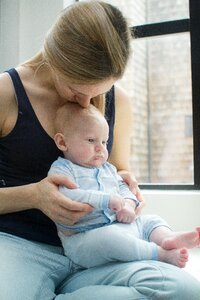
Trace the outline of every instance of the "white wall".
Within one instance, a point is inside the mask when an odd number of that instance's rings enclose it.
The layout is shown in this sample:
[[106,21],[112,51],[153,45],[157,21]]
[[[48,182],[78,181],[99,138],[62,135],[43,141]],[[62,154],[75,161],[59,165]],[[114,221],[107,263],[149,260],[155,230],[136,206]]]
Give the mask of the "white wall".
[[190,230],[196,227],[196,226],[200,226],[200,192],[194,191],[157,191],[151,190],[153,191],[148,190],[142,192],[145,198],[146,202],[146,206],[143,211],[144,214],[158,214],[164,218],[172,227],[172,229],[177,230]]
[[2,71],[8,67],[8,66],[15,65],[18,63],[19,51],[19,1],[17,0],[5,1],[7,0],[1,0],[0,3],[0,70]]
[[0,71],[3,71],[20,63],[31,57],[39,51],[42,45],[45,34],[55,21],[60,11],[66,6],[72,3],[72,0],[8,0],[0,0]]
[[21,62],[38,52],[41,47],[46,33],[52,25],[56,19],[59,13],[63,7],[63,2],[59,0],[49,0],[45,1],[37,0],[20,0],[20,8],[19,37],[19,62]]

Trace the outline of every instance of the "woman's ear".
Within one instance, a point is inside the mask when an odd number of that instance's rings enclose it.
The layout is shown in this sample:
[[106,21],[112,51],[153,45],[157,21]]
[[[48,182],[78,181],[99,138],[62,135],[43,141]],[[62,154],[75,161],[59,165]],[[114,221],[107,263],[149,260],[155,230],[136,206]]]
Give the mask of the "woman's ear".
[[64,135],[61,133],[56,133],[55,137],[54,135],[54,140],[59,150],[60,149],[62,151],[67,151],[67,143],[66,143]]

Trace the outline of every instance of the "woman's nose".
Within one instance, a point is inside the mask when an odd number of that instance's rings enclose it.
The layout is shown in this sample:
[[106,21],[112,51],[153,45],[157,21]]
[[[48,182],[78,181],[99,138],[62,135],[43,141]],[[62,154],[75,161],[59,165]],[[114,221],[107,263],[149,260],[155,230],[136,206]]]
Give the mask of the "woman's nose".
[[91,99],[91,97],[89,96],[79,96],[81,97],[77,96],[76,99],[76,100],[80,106],[84,107],[82,108],[86,108],[90,105]]

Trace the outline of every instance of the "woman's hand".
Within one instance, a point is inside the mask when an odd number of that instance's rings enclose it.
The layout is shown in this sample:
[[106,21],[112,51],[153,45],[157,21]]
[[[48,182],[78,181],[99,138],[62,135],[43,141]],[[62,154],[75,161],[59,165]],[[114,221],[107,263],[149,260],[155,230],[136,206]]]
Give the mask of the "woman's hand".
[[58,187],[59,185],[63,185],[69,188],[73,189],[77,188],[77,185],[65,176],[61,175],[51,175],[36,184],[36,208],[41,210],[45,214],[54,222],[68,225],[72,225],[76,223],[80,218],[89,213],[92,212],[93,208],[90,205],[77,202],[70,199],[65,196],[59,192]]
[[142,212],[141,211],[145,205],[145,201],[143,196],[142,195],[139,186],[138,188],[138,184],[134,176],[128,171],[123,170],[118,172],[118,174],[122,177],[124,181],[129,187],[129,188],[134,195],[135,195],[138,200],[139,202],[140,200],[140,204],[137,209],[136,207],[135,213],[138,215]]

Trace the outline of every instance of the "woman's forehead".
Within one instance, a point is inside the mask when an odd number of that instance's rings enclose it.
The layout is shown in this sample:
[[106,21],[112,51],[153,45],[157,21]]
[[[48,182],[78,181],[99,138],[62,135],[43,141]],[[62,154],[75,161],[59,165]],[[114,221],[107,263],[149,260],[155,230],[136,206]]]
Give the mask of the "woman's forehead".
[[[104,94],[108,92],[112,87],[116,81],[116,79],[110,78],[106,79],[106,80],[94,83],[86,83],[84,84],[68,83],[68,85],[66,80],[65,83],[74,93],[84,96],[87,96],[93,98],[102,94]],[[64,84],[64,81],[65,80],[61,79],[63,82]]]

